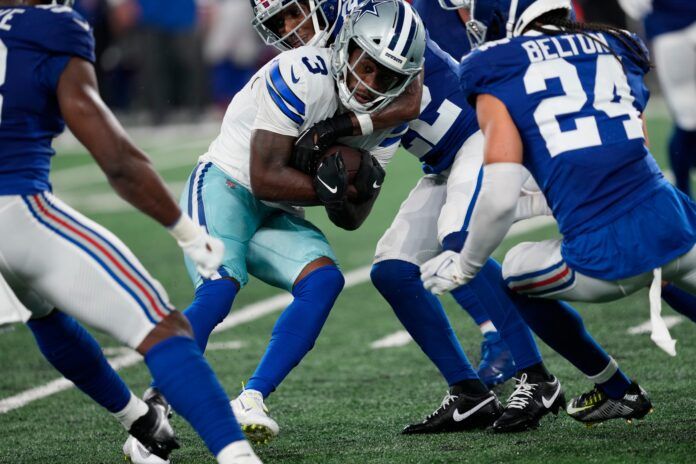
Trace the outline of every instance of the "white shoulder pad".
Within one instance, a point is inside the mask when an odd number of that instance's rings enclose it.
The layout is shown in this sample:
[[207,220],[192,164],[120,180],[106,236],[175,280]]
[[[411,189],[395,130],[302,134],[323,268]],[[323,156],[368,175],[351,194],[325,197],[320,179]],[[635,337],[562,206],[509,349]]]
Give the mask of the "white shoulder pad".
[[332,115],[336,108],[337,100],[332,77],[329,73],[328,65],[330,57],[328,48],[301,47],[300,48],[284,52],[264,67],[262,75],[265,81],[258,92],[259,108],[253,128],[267,130],[284,135],[297,136],[304,129],[323,119]]

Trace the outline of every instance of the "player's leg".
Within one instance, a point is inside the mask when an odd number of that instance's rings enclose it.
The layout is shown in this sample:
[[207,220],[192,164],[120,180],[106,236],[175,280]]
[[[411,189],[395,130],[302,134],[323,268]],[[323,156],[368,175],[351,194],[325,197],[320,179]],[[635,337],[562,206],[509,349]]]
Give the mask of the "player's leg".
[[[621,297],[642,288],[650,282],[651,274],[621,282],[608,282],[588,277],[574,271],[567,266],[560,253],[561,241],[557,239],[534,243],[527,242],[519,244],[507,253],[503,266],[503,273],[506,283],[515,294],[513,298],[519,302],[520,312],[529,326],[549,346],[568,360],[594,383],[596,388],[589,393],[573,400],[569,405],[569,414],[575,418],[587,422],[595,422],[620,417],[624,418],[643,417],[652,407],[646,394],[619,369],[618,365],[589,334],[579,314],[568,304],[546,298],[588,301],[607,301]],[[531,296],[537,297],[529,304]]]
[[[443,249],[460,252],[466,238],[470,212],[475,204],[478,190],[482,179],[483,145],[483,135],[479,132],[468,139],[460,149],[448,173],[446,187],[446,197],[438,219],[438,237]],[[515,365],[513,356],[505,342],[501,337],[487,310],[488,300],[499,298],[498,285],[491,287],[486,277],[471,285],[462,286],[450,292],[456,301],[469,313],[479,327],[484,337],[481,347],[481,357],[477,372],[482,381],[490,387],[504,382],[515,374]]]
[[225,253],[222,265],[213,279],[203,279],[197,272],[193,263],[185,256],[186,268],[196,289],[193,301],[183,312],[191,324],[200,349],[204,352],[209,337],[213,330],[228,314],[238,291],[248,280],[246,265],[247,244],[257,229],[268,209],[255,199],[251,193],[211,163],[201,163],[194,169],[182,194],[180,202],[181,208],[196,222],[206,228],[209,234],[222,240],[225,245]]
[[[122,243],[108,231],[76,212],[49,194],[40,194],[29,197],[20,197],[10,210],[13,233],[2,231],[3,237],[14,237],[2,243],[0,252],[15,276],[22,279],[39,295],[53,306],[63,308],[66,313],[111,335],[145,355],[145,361],[163,392],[174,408],[191,423],[215,455],[227,456],[230,447],[238,448],[243,437],[227,404],[227,397],[191,336],[191,329],[186,319],[172,309],[163,290]],[[135,435],[155,453],[165,458],[176,444],[164,410],[151,404],[147,412],[132,424],[130,432]],[[94,356],[95,351],[91,350],[82,357]]]
[[[371,274],[372,282],[392,308],[400,321],[423,351],[439,370],[449,385],[449,391],[439,408],[422,422],[405,427],[404,433],[424,433],[473,428],[490,425],[500,412],[500,405],[480,380],[467,358],[439,300],[424,288],[420,276],[419,265],[438,253],[441,249],[437,239],[437,220],[446,195],[446,178],[442,176],[424,176],[403,203],[391,226],[379,241]],[[480,413],[471,414],[466,420],[456,421],[453,414],[464,414],[481,404]]]
[[233,401],[233,407],[247,436],[256,441],[266,441],[278,433],[278,426],[267,414],[263,399],[268,397],[312,348],[344,284],[344,278],[337,266],[334,254],[325,237],[320,230],[302,218],[276,210],[255,234],[250,243],[247,261],[251,274],[269,284],[290,291],[294,297],[292,302],[281,314],[275,324],[265,353],[240,396]]
[[669,145],[670,160],[675,177],[677,187],[691,197],[690,178],[690,171],[696,163],[696,24],[685,29],[660,35],[655,39],[653,45],[655,62],[662,90],[675,121],[675,129]]

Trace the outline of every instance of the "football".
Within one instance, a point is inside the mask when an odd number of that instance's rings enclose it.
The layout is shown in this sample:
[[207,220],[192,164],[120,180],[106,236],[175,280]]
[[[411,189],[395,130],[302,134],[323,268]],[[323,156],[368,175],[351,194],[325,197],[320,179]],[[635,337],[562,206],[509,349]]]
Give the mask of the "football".
[[360,167],[362,156],[362,154],[360,150],[344,145],[333,145],[324,152],[322,159],[327,157],[337,152],[340,153],[343,159],[348,177],[349,184],[352,183]]

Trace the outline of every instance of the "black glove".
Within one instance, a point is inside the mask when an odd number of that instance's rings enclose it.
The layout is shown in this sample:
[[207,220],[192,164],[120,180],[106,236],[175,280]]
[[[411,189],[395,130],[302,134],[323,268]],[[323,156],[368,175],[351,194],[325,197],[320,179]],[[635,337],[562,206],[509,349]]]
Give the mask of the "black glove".
[[365,150],[361,150],[362,154],[361,164],[355,177],[353,183],[357,191],[357,202],[364,202],[371,199],[378,194],[386,175],[385,171],[375,157]]
[[353,135],[353,124],[349,113],[345,113],[319,122],[302,132],[295,142],[291,162],[293,167],[309,175],[315,175],[319,160],[326,150],[335,143],[338,138]]
[[318,167],[314,181],[314,185],[319,201],[328,209],[340,209],[345,201],[348,185],[348,177],[341,154],[337,152],[325,158]]

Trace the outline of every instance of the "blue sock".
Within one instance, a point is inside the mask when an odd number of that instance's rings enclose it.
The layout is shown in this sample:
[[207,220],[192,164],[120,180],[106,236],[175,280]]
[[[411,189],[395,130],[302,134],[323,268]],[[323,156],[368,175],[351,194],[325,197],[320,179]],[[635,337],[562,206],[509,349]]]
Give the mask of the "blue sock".
[[[483,303],[476,293],[468,286],[462,286],[450,292],[459,305],[471,316],[477,325],[481,325],[491,320]],[[460,252],[463,246],[466,237],[466,233],[451,233],[443,239],[443,249]]]
[[696,131],[688,131],[675,127],[669,146],[670,163],[675,177],[675,183],[678,189],[691,197],[690,174],[690,170],[696,162]]
[[328,265],[313,271],[294,286],[292,293],[295,299],[283,312],[275,324],[269,344],[260,363],[245,388],[259,391],[266,397],[273,392],[289,373],[312,348],[345,282],[342,274],[336,266]]
[[217,455],[223,448],[233,442],[245,439],[243,434],[233,415],[227,396],[194,340],[186,337],[170,337],[151,348],[145,355],[145,361],[158,387],[177,413],[184,417],[201,437],[213,455]]
[[510,295],[517,304],[520,312],[531,329],[550,347],[562,356],[587,376],[595,376],[606,368],[611,360],[609,356],[587,331],[581,317],[574,308],[564,302],[540,298],[534,299],[509,291]]
[[669,284],[662,288],[662,298],[675,310],[691,319],[692,321],[696,322],[696,296],[678,288],[674,284]]
[[630,379],[619,369],[613,374],[609,380],[603,383],[597,384],[597,386],[603,390],[611,399],[619,399],[623,397],[631,383]]
[[423,351],[440,371],[450,386],[454,385],[464,380],[479,379],[466,356],[439,300],[423,287],[418,266],[401,260],[386,260],[372,265],[371,278],[374,285],[390,305],[403,325]]
[[491,320],[483,304],[474,291],[469,286],[465,285],[457,288],[450,292],[451,294],[460,306],[469,313],[477,325],[481,325]]
[[543,362],[542,357],[530,329],[521,316],[519,307],[536,303],[528,299],[513,299],[503,280],[501,266],[494,259],[489,259],[476,277],[467,286],[474,295],[482,301],[486,301],[486,308],[491,320],[498,331],[502,340],[506,343],[512,354],[515,362],[516,368],[520,370]]
[[205,281],[196,290],[193,302],[183,313],[188,319],[192,327],[196,341],[201,351],[205,352],[209,337],[213,330],[229,313],[235,297],[238,291],[236,283],[229,279],[222,279]]
[[131,397],[131,392],[124,382],[108,363],[95,339],[73,318],[59,311],[55,311],[47,317],[29,321],[27,325],[31,330],[44,357],[66,378],[74,383],[78,388],[111,413],[119,412],[125,408]]

